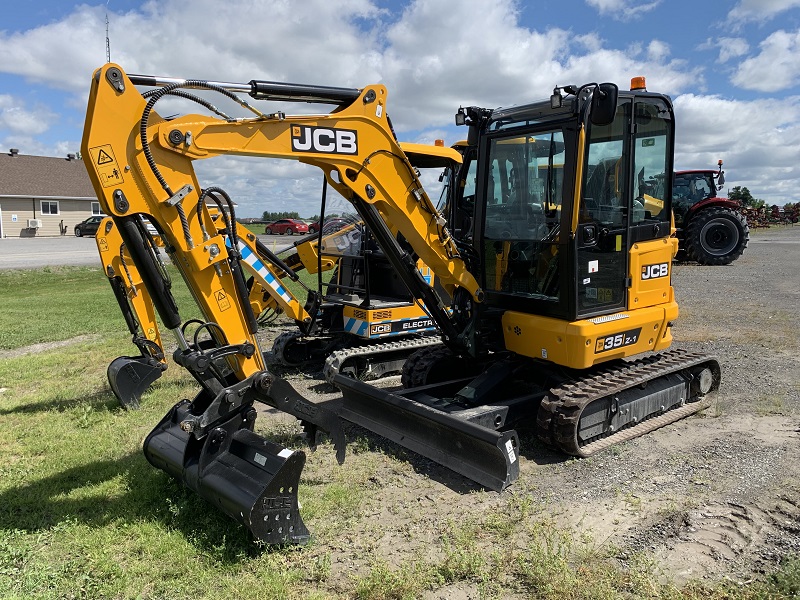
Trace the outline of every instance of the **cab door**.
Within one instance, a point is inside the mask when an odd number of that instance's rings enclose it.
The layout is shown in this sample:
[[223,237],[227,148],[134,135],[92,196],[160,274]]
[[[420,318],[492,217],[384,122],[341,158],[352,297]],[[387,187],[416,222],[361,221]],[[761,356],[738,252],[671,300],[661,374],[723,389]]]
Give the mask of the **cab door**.
[[[577,269],[577,317],[582,318],[614,312],[628,308],[628,289],[648,273],[630,271],[631,247],[636,244],[641,253],[644,243],[669,237],[671,209],[671,179],[674,138],[673,113],[669,103],[658,97],[644,95],[620,99],[614,122],[605,126],[588,125],[588,137],[575,233]],[[671,255],[658,265],[671,263]]]
[[629,151],[631,99],[620,99],[614,121],[608,126],[589,126],[588,140],[575,236],[576,250],[577,318],[618,311],[625,307],[627,299],[628,273],[630,174]]

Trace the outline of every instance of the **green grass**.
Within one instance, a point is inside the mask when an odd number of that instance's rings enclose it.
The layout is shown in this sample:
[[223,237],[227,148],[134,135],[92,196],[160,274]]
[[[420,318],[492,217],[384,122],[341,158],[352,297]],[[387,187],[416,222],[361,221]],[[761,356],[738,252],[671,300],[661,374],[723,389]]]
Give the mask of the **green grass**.
[[34,271],[0,271],[0,349],[12,349],[36,343],[56,341],[93,333],[112,333],[125,326],[107,280],[99,268],[63,268],[52,267]]
[[[646,554],[622,560],[612,548],[598,546],[580,530],[564,529],[548,518],[547,506],[521,484],[502,496],[475,494],[474,502],[461,502],[446,521],[431,521],[422,509],[409,508],[405,541],[413,544],[422,532],[429,536],[422,552],[409,552],[379,543],[386,526],[377,516],[386,503],[398,502],[391,489],[375,483],[375,473],[391,473],[401,488],[413,468],[369,437],[359,436],[350,447],[346,464],[339,468],[328,443],[309,455],[299,491],[304,519],[316,538],[303,548],[271,549],[253,543],[244,529],[145,461],[140,442],[176,401],[194,396],[197,386],[187,374],[173,364],[144,396],[141,411],[120,410],[105,380],[105,370],[112,357],[132,352],[129,335],[100,269],[67,268],[0,273],[0,319],[4,352],[0,367],[0,598],[239,598],[244,599],[327,598],[402,599],[422,596],[447,597],[453,589],[469,597],[500,598],[509,593],[522,598],[673,598],[713,600],[797,597],[800,592],[800,559],[788,558],[779,570],[743,587],[730,583],[694,583],[679,589],[668,583]],[[69,340],[80,335],[78,341],[51,350],[14,355],[9,350],[36,343]],[[298,440],[289,427],[271,434],[290,444]]]

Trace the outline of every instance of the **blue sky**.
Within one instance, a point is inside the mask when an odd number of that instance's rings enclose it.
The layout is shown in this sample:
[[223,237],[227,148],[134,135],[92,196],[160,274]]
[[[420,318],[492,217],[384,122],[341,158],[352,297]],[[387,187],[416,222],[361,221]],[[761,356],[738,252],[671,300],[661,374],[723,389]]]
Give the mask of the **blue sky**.
[[[649,89],[670,94],[675,102],[678,132],[677,168],[705,168],[724,160],[728,187],[744,184],[758,198],[781,205],[799,200],[800,166],[800,0],[568,0],[554,1],[472,0],[225,0],[114,0],[80,3],[61,0],[18,0],[5,6],[0,22],[0,149],[17,148],[24,154],[63,156],[79,148],[91,72],[106,61],[105,16],[109,19],[111,59],[133,73],[229,81],[263,79],[357,87],[381,81],[390,89],[389,111],[401,140],[428,142],[440,137],[450,144],[464,135],[451,124],[458,105],[508,106],[548,96],[555,85],[611,80],[626,88],[632,75],[646,75]],[[302,217],[318,213],[320,177],[315,169],[286,161],[265,161],[222,158],[197,167],[204,185],[222,185],[238,202],[240,216],[255,216],[266,210],[299,210]]]

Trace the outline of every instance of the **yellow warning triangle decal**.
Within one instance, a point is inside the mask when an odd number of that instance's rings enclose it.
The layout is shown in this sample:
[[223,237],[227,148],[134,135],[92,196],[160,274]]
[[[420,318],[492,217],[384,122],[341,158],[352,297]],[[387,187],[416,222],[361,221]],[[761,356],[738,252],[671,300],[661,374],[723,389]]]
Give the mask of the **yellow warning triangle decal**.
[[97,162],[98,165],[101,165],[109,163],[114,162],[114,160],[108,153],[101,149],[99,152]]

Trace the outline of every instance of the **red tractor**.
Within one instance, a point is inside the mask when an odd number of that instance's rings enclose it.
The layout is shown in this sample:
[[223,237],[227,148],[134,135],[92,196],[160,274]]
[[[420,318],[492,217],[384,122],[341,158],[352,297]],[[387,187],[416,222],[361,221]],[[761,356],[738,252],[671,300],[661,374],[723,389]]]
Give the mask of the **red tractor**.
[[689,170],[676,172],[673,185],[673,210],[679,245],[678,258],[692,260],[704,265],[726,265],[737,259],[743,252],[749,242],[749,228],[746,220],[740,211],[740,203],[734,200],[718,197],[717,192],[725,182],[721,159],[718,164],[718,170]]

